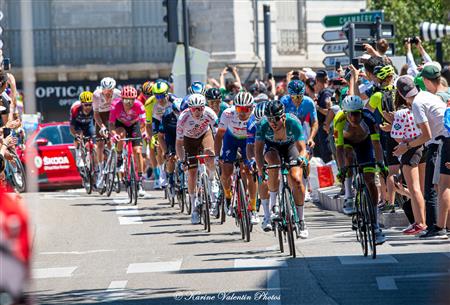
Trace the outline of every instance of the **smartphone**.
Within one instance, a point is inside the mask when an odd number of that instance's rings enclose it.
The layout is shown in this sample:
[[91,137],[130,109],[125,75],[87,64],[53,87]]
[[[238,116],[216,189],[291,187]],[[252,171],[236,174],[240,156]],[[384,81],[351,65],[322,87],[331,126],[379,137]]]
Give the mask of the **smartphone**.
[[268,78],[270,81],[273,77],[273,74],[272,73],[268,73]]
[[232,72],[233,70],[231,65],[227,65],[227,70],[228,72]]
[[351,62],[351,63],[355,68],[359,68],[359,59],[357,58],[353,58]]
[[10,62],[10,58],[4,58],[3,61],[3,69],[6,70],[10,70],[11,66]]
[[341,62],[340,61],[336,61],[335,64],[335,70],[338,71],[339,70],[341,66]]

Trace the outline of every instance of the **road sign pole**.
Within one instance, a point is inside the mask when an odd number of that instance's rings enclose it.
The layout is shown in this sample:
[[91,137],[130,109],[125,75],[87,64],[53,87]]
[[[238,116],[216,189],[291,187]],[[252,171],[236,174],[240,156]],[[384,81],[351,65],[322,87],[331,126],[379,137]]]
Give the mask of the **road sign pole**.
[[272,64],[271,43],[271,27],[270,20],[271,18],[270,7],[269,5],[265,5],[263,6],[264,18],[264,44],[265,50],[264,48],[265,56],[265,73],[267,74],[271,74],[272,72]]
[[355,54],[355,27],[354,23],[350,23],[349,26],[348,44],[349,56],[350,64]]
[[381,18],[377,16],[376,19],[376,23],[375,21],[376,27],[376,39],[377,41],[381,39],[382,35],[382,25]]
[[190,60],[189,39],[189,33],[188,28],[189,30],[188,19],[188,12],[186,2],[186,0],[182,0],[183,20],[183,31],[185,59],[185,69],[186,77],[185,75],[186,81],[186,90],[191,84],[191,77]]

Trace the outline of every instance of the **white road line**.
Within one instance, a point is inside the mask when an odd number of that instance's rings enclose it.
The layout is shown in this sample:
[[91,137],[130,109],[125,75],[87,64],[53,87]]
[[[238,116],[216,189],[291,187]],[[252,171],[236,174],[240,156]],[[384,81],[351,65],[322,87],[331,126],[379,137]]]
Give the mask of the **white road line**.
[[122,197],[118,197],[120,198],[113,198],[113,202],[116,204],[128,204],[129,200],[126,196],[126,198]]
[[398,262],[393,256],[389,255],[378,255],[376,259],[372,259],[371,257],[365,257],[361,255],[357,256],[338,256],[339,259],[342,265],[353,265],[374,264],[387,264],[398,263]]
[[287,263],[285,259],[281,259],[275,258],[272,259],[266,258],[262,259],[235,259],[234,262],[234,268],[270,268],[287,267]]
[[450,276],[450,271],[449,269],[447,273],[433,273],[413,274],[409,275],[389,276],[384,276],[376,277],[378,288],[380,290],[398,290],[398,288],[395,281],[396,279],[413,278],[424,278],[435,277],[446,276]]
[[32,275],[33,279],[38,279],[57,278],[64,278],[71,277],[73,272],[79,267],[62,267],[60,268],[37,268],[32,270]]
[[118,217],[120,225],[126,225],[143,224],[141,217],[139,215],[139,211],[137,207],[133,206],[116,206],[116,214],[120,215],[124,215],[125,216],[120,216]]
[[182,259],[179,260],[166,262],[158,262],[142,263],[138,263],[130,264],[127,269],[127,274],[142,273],[168,272],[179,271],[181,267],[182,263]]
[[100,249],[101,250],[97,250],[79,251],[61,252],[40,252],[39,255],[81,255],[95,253],[112,252],[116,250],[112,250]]
[[279,271],[277,270],[268,270],[267,273],[267,287],[268,297],[267,304],[270,305],[281,305],[281,299],[280,282],[280,278]]
[[126,297],[128,293],[124,291],[126,287],[128,281],[124,280],[126,281],[112,281],[104,293],[102,293],[96,297],[97,300],[106,301],[111,301],[119,299]]

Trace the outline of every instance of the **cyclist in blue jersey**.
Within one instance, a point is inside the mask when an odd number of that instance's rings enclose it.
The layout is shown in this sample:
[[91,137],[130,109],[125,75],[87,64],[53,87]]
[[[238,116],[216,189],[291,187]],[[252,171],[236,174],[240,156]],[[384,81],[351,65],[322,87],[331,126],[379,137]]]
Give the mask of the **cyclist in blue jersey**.
[[205,96],[209,107],[214,110],[218,117],[219,121],[224,110],[225,110],[230,107],[228,104],[222,101],[222,96],[221,91],[217,88],[209,88],[206,92]]
[[[297,160],[301,160],[303,165],[290,168],[289,173],[289,181],[300,221],[299,225],[300,237],[305,239],[309,236],[304,219],[304,200],[305,188],[302,181],[303,171],[303,167],[307,164],[305,139],[300,121],[294,115],[285,113],[284,106],[280,101],[272,101],[267,104],[265,108],[265,118],[257,125],[257,129],[255,146],[256,160],[259,176],[264,175],[263,167],[266,161],[269,165],[277,165],[283,162],[289,162]],[[279,207],[277,201],[279,186],[279,171],[274,169],[268,170],[268,183],[270,194],[270,207],[273,212],[271,216],[272,220],[277,219]]]

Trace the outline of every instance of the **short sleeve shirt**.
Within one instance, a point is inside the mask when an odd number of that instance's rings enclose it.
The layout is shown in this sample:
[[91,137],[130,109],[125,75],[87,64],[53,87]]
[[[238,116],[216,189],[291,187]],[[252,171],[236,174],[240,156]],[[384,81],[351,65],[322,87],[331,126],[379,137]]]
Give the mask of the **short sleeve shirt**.
[[392,124],[391,135],[392,138],[410,140],[415,138],[421,135],[421,130],[417,126],[414,120],[413,114],[410,109],[401,109],[396,111],[394,115],[394,120]]
[[116,99],[121,97],[121,91],[117,89],[113,89],[113,94],[111,99],[107,100],[103,94],[101,88],[98,89],[93,92],[93,110],[99,112],[106,112],[110,111],[112,103],[112,101]]
[[280,101],[284,104],[286,113],[290,113],[296,116],[302,123],[306,123],[310,125],[316,121],[317,121],[317,113],[315,105],[312,99],[306,96],[304,96],[302,101],[298,107],[294,103],[290,95],[284,95]]
[[181,140],[185,137],[197,139],[204,135],[208,130],[209,128],[213,128],[216,124],[217,120],[217,116],[213,110],[210,107],[206,106],[203,115],[198,119],[194,118],[189,108],[184,110],[180,115],[178,119],[177,126],[177,139]]

